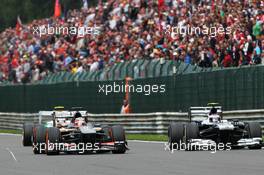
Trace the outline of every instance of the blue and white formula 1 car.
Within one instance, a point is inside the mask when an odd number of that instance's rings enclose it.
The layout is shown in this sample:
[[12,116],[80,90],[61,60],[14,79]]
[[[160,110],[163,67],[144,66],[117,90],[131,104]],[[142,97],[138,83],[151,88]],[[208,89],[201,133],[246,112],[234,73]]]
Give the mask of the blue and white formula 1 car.
[[[216,146],[220,143],[224,147],[228,147],[231,149],[237,149],[247,147],[250,149],[262,149],[262,129],[259,123],[255,122],[242,122],[235,120],[224,120],[222,116],[222,106],[209,105],[205,107],[190,107],[189,116],[190,122],[182,123],[184,122],[175,122],[170,124],[168,128],[168,141],[171,149],[180,149],[184,142],[185,150],[197,150],[197,148],[203,148],[203,146]],[[174,147],[177,146],[177,148]]]

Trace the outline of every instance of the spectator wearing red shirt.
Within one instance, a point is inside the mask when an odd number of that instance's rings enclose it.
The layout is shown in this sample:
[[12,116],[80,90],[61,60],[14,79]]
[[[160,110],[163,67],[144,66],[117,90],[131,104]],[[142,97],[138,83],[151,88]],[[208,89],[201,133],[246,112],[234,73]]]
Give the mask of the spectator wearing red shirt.
[[229,55],[228,51],[225,51],[225,54],[222,64],[224,67],[231,67],[232,65],[232,58],[230,54]]

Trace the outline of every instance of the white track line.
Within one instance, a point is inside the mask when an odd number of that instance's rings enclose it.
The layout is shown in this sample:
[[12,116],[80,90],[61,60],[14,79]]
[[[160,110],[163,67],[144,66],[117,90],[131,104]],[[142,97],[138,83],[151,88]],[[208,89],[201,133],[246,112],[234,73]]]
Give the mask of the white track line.
[[17,134],[7,133],[0,133],[0,135],[7,136],[21,136],[21,134]]
[[136,140],[127,140],[130,142],[143,143],[153,143],[162,144],[167,142],[157,141],[150,141]]
[[5,149],[12,155],[13,159],[17,162],[17,160],[15,156],[12,151],[8,148]]

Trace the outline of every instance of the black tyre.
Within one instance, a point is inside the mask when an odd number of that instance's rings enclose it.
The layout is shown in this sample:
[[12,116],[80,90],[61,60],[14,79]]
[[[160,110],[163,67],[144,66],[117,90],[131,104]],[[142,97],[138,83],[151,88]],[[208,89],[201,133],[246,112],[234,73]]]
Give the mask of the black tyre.
[[[105,136],[102,138],[103,143],[104,142],[108,142],[113,140],[112,139],[110,135],[111,129],[111,127],[107,125],[102,125],[101,127]],[[111,151],[109,150],[100,150],[96,151],[96,153],[107,153]]]
[[31,123],[24,123],[23,126],[23,138],[22,140],[23,146],[32,146],[32,142],[33,128],[33,124]]
[[[248,133],[249,138],[262,138],[262,129],[260,124],[256,122],[251,122],[247,123],[246,131],[247,129]],[[249,149],[261,149],[262,147],[262,143],[260,144],[255,145],[251,146],[248,146]]]
[[61,141],[61,134],[59,129],[54,127],[50,127],[52,128],[47,128],[46,137],[46,154],[49,155],[58,155],[60,150],[58,146]]
[[249,134],[249,137],[252,138],[260,137],[261,139],[262,135],[262,129],[260,124],[256,122],[250,122],[246,124],[248,124],[248,125],[247,129]]
[[180,142],[184,141],[183,140],[184,132],[184,124],[180,122],[176,123],[171,123],[168,128],[168,141],[170,145],[170,149],[180,149]]
[[38,125],[33,128],[33,150],[34,154],[38,154],[45,153],[45,142],[46,132],[46,128],[42,125]]
[[117,154],[124,154],[126,151],[126,144],[125,131],[123,127],[119,125],[117,125],[112,127],[112,138],[114,142],[118,142],[119,143],[115,143],[115,150],[112,151],[112,153]]
[[199,129],[197,125],[193,123],[189,123],[187,124],[186,125],[186,130],[185,137],[187,142],[191,139],[198,139],[199,135]]
[[195,147],[190,144],[190,140],[193,139],[198,139],[199,137],[199,129],[197,125],[193,123],[189,123],[185,125],[185,149],[188,150],[195,150]]

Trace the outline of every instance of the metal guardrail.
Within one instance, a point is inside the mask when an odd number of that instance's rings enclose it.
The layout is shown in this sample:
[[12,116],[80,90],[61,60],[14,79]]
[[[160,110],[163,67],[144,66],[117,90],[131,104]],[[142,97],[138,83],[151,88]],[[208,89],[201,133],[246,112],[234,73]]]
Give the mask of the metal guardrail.
[[[156,134],[167,134],[167,128],[170,122],[177,121],[189,121],[188,115],[187,113],[169,112],[158,112],[156,113],[132,114],[88,114],[89,118],[88,118],[90,122],[98,123],[103,124],[110,125],[119,124],[123,125],[127,133]],[[48,114],[47,110],[45,114],[44,110],[42,113],[33,113],[35,114],[27,113],[0,113],[0,129],[14,129],[21,130],[24,122],[30,122],[39,123],[39,115],[42,119],[42,122],[50,120],[52,118]],[[259,122],[261,125],[264,134],[264,110],[260,110],[249,110],[233,111],[229,111],[223,112],[224,119],[237,119],[241,121],[250,122],[250,121]]]

